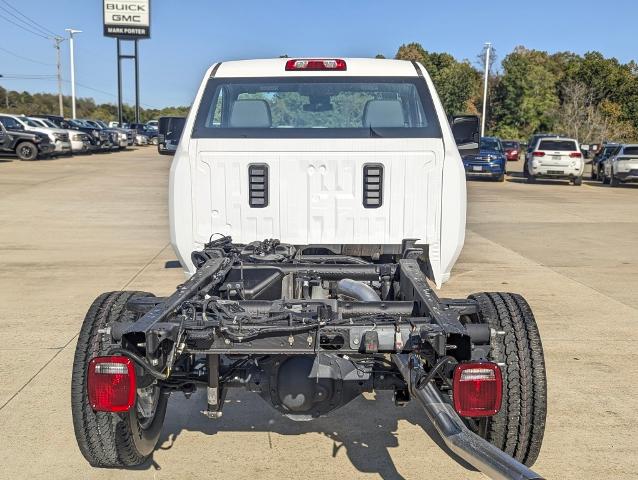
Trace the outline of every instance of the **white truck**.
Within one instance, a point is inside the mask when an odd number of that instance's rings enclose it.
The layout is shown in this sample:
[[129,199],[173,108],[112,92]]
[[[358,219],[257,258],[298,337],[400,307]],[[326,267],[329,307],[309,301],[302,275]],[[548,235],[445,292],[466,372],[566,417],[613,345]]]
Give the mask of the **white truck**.
[[73,374],[72,411],[80,451],[94,467],[132,467],[148,460],[157,444],[170,392],[206,391],[202,413],[212,420],[221,416],[227,390],[238,386],[257,393],[274,408],[294,420],[309,420],[329,413],[367,391],[391,389],[397,406],[415,398],[450,449],[492,478],[542,478],[530,469],[540,451],[546,416],[546,379],[541,340],[531,309],[522,296],[509,293],[480,293],[458,300],[438,298],[433,287],[445,283],[463,246],[466,208],[465,175],[458,148],[478,148],[478,118],[454,118],[451,126],[426,70],[414,61],[315,58],[219,62],[207,70],[185,124],[170,172],[170,219],[172,244],[188,278],[170,297],[160,298],[144,292],[114,292],[102,294],[89,309],[78,338]]

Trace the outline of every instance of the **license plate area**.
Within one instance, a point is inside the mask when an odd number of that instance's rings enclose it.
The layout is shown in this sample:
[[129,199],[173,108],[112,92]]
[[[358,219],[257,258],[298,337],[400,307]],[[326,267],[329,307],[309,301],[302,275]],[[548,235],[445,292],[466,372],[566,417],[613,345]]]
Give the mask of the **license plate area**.
[[548,172],[546,173],[551,174],[560,175],[564,174],[564,171],[562,170],[548,170]]
[[483,171],[483,167],[481,166],[473,166],[472,169],[473,171],[477,171],[479,172]]

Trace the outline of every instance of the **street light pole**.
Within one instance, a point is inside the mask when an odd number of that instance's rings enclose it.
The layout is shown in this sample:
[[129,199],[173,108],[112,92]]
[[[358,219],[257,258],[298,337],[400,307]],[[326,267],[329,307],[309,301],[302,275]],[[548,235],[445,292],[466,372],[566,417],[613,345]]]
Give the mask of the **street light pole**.
[[481,137],[485,136],[485,126],[487,114],[487,95],[488,87],[489,67],[489,63],[491,46],[491,42],[486,42],[485,45],[486,49],[485,64],[484,83],[483,100],[483,105],[481,123]]
[[74,54],[74,34],[83,33],[79,30],[71,29],[64,29],[69,33],[70,55],[71,81],[72,107],[72,118],[75,119],[76,117],[76,105],[75,82],[75,77]]

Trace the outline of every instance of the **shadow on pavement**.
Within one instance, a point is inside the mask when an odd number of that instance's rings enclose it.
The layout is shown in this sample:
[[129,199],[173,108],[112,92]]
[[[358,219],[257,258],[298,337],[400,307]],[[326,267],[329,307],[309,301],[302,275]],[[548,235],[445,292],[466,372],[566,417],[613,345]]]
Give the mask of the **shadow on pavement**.
[[622,183],[618,186],[616,187],[612,187],[608,184],[603,184],[602,182],[596,181],[584,181],[583,183],[590,186],[595,187],[602,187],[607,189],[630,188],[634,188],[634,189],[638,188],[638,183]]
[[[309,433],[320,433],[332,440],[332,457],[336,458],[340,451],[344,452],[354,467],[361,472],[377,474],[385,479],[398,480],[405,478],[398,472],[387,449],[399,447],[397,432],[399,419],[421,427],[440,448],[464,468],[475,471],[473,467],[449,450],[427,418],[424,412],[415,401],[404,407],[395,407],[390,392],[377,393],[374,401],[361,396],[342,408],[332,412],[329,416],[306,422],[295,422],[275,411],[256,394],[239,390],[230,390],[221,419],[209,420],[199,413],[206,403],[204,390],[200,390],[187,401],[181,394],[172,394],[158,449],[163,450],[171,449],[183,431],[194,431],[212,435],[222,432],[271,432],[280,435],[301,435]],[[143,467],[161,469],[159,465],[153,460]],[[272,448],[272,438],[268,436],[269,444],[262,448]]]

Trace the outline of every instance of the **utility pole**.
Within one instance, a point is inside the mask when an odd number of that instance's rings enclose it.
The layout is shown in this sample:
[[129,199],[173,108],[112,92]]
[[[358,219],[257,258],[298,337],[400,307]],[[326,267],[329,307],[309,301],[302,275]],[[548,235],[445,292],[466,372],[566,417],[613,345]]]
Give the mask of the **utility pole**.
[[[6,108],[8,111],[9,106],[8,93],[8,88],[5,88],[5,98]],[[0,74],[0,78],[4,77],[2,76],[4,75]]]
[[70,55],[71,81],[72,105],[72,118],[75,119],[76,117],[76,106],[75,83],[75,76],[74,53],[74,34],[83,33],[79,30],[71,29],[64,29],[69,33]]
[[483,105],[481,123],[481,137],[483,137],[485,133],[485,126],[487,114],[487,95],[488,89],[489,67],[490,53],[491,47],[491,43],[486,41],[485,45],[486,49],[485,62],[484,85],[483,98]]
[[57,76],[58,92],[59,108],[59,112],[60,116],[64,117],[63,102],[62,86],[61,73],[61,62],[60,45],[64,40],[64,38],[59,36],[54,37],[56,51],[57,63]]

